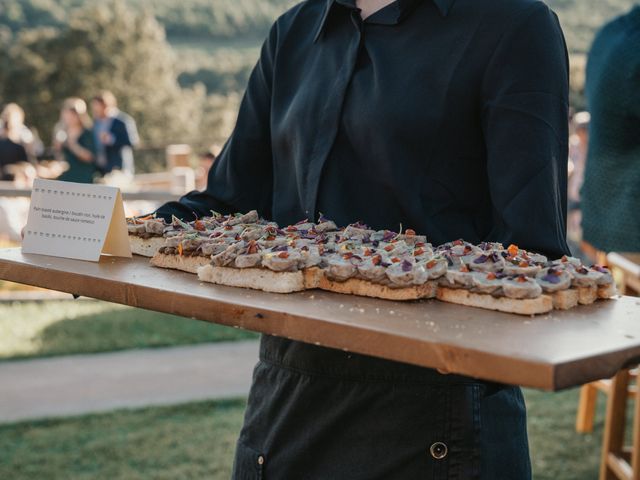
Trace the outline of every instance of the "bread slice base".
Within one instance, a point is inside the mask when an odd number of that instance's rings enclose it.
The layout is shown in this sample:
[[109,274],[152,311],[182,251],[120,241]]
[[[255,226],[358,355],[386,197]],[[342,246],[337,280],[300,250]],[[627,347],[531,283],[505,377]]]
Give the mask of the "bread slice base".
[[365,280],[354,278],[349,279],[343,282],[333,281],[322,275],[318,285],[320,289],[337,293],[348,294],[369,297],[391,300],[415,300],[427,298],[435,298],[437,290],[437,284],[434,282],[426,282],[425,284],[399,288],[392,288],[388,286],[371,282]]
[[607,285],[602,285],[597,287],[597,294],[598,298],[603,299],[608,299],[618,294],[616,286],[614,283]]
[[567,289],[565,290],[561,290],[553,293],[551,296],[553,300],[553,305],[554,309],[563,310],[567,310],[573,308],[577,306],[579,302],[579,294],[577,290],[573,289]]
[[553,301],[551,296],[547,295],[543,295],[534,299],[512,299],[504,297],[496,297],[486,294],[473,293],[467,290],[461,289],[453,289],[440,286],[437,290],[437,298],[442,301],[462,305],[516,314],[523,315],[532,315],[546,313],[550,312],[553,308]]
[[147,257],[153,257],[157,251],[160,247],[164,246],[166,240],[162,237],[151,237],[146,239],[135,235],[129,235],[129,241],[131,248],[133,254],[142,256]]
[[220,285],[247,288],[275,293],[291,293],[305,290],[307,288],[305,284],[305,276],[302,271],[288,272],[277,272],[264,268],[247,268],[243,269],[227,267],[219,267],[208,264],[198,268],[197,273],[200,280]]
[[579,298],[579,303],[582,305],[588,305],[593,303],[597,300],[598,296],[598,290],[596,286],[581,287],[577,287]]
[[156,252],[149,262],[154,266],[162,268],[173,269],[195,274],[197,274],[198,268],[207,264],[211,261],[208,257],[198,256],[185,256]]

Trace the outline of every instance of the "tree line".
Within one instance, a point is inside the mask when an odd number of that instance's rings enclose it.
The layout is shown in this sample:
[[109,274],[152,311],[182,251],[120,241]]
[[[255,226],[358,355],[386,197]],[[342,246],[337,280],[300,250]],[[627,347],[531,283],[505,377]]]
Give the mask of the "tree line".
[[45,141],[49,143],[53,127],[58,120],[60,106],[65,98],[75,96],[88,99],[104,88],[111,90],[119,100],[120,107],[135,118],[138,123],[143,142],[149,145],[165,145],[172,142],[211,142],[223,140],[234,121],[233,113],[238,105],[237,95],[207,95],[205,88],[199,83],[190,88],[182,88],[178,83],[173,50],[166,39],[164,28],[149,11],[140,10],[132,12],[123,0],[107,0],[100,3],[92,3],[75,11],[61,27],[44,26],[27,29],[0,36],[0,104],[16,102],[26,110],[28,123],[37,129]]
[[[171,0],[126,0],[127,6],[138,11],[151,11],[165,28],[168,36],[205,36],[223,38],[232,38],[241,35],[263,37],[276,17],[297,2],[290,0],[185,0],[178,2]],[[62,27],[68,22],[74,11],[87,5],[103,3],[97,0],[1,0],[0,5],[0,24],[15,32],[20,29],[46,26],[53,27]]]

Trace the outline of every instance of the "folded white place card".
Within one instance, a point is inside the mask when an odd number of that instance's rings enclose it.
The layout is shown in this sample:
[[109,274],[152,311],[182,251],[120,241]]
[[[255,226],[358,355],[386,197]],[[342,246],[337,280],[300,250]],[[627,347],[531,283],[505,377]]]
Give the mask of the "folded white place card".
[[22,247],[23,253],[33,253],[84,260],[98,261],[101,254],[125,257],[132,257],[129,243],[122,196],[118,188],[102,185],[83,184],[50,180],[36,179],[33,186],[28,221],[24,231]]

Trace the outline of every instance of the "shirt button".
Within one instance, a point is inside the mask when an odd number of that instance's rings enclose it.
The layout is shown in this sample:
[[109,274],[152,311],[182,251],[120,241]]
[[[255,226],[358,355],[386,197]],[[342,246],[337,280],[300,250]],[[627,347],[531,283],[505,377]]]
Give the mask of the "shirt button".
[[430,450],[431,455],[434,459],[439,460],[443,459],[447,456],[448,450],[447,445],[441,442],[436,442],[431,445]]
[[261,455],[260,455],[257,460],[257,462],[259,465],[263,465],[264,463],[264,457]]

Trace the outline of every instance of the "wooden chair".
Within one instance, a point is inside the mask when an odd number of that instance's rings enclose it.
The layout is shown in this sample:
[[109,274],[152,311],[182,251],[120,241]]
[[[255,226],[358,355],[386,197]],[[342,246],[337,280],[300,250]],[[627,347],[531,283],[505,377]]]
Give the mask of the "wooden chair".
[[[611,379],[598,381],[585,385],[581,389],[576,424],[576,430],[581,433],[592,432],[593,422],[598,391],[602,391],[608,397],[600,469],[600,480],[640,480],[640,388],[638,384],[638,369],[623,369]],[[620,293],[626,295],[638,295],[640,291],[640,255],[611,253],[606,256],[606,262],[603,261],[603,253],[593,249],[588,254],[600,264],[608,263],[617,281]],[[632,442],[631,446],[624,446],[628,398],[635,399],[634,408]]]
[[631,295],[640,296],[640,253],[619,253],[613,252],[607,255],[607,260],[617,281],[620,293],[624,295]]
[[[585,249],[590,257],[595,258],[601,264],[608,263],[611,268],[618,285],[619,292],[624,295],[640,295],[640,253],[611,253],[603,257],[604,253],[595,249],[584,241],[581,247]],[[590,433],[593,429],[593,420],[596,406],[598,390],[609,396],[612,386],[612,380],[601,380],[585,385],[581,388],[580,397],[576,419],[576,432],[581,433]],[[634,396],[638,387],[630,385],[627,390],[628,396]],[[637,375],[637,370],[632,370],[629,374],[633,377]]]
[[[612,388],[613,379],[603,379],[581,386],[580,395],[576,419],[576,431],[579,433],[591,433],[593,430],[593,426],[597,401],[598,392],[603,392],[608,398]],[[635,398],[637,390],[637,385],[629,384],[627,394],[629,398]],[[633,378],[637,377],[638,373],[637,369],[629,370],[629,376]]]
[[634,393],[635,401],[633,423],[632,445],[626,448],[624,444],[627,406],[629,394],[629,384],[633,378],[628,370],[622,370],[611,380],[609,398],[608,398],[599,480],[640,480],[640,389],[636,387]]

